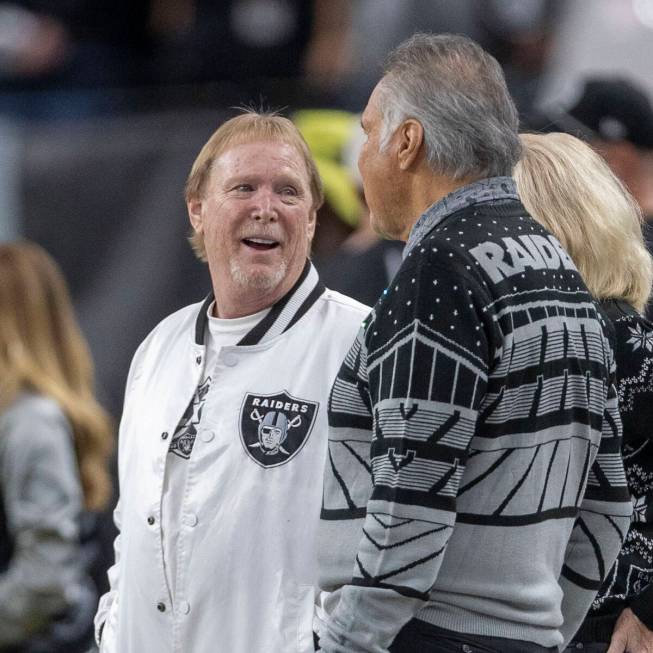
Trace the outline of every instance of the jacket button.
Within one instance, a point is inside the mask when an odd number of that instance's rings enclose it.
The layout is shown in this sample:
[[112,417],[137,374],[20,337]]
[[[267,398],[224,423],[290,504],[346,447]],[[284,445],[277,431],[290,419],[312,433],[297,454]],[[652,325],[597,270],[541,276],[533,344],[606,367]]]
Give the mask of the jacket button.
[[214,431],[210,430],[202,430],[199,435],[200,439],[204,442],[210,442],[214,439],[215,435]]
[[157,606],[157,610],[161,612],[165,612],[166,608],[165,603],[161,602],[158,602],[156,608]]
[[182,614],[188,614],[190,611],[190,606],[188,602],[186,601],[181,601],[178,607],[178,611]]
[[153,516],[149,516],[147,519],[147,523],[150,525],[152,525],[155,523],[155,519]]
[[228,354],[226,355],[225,356],[224,361],[227,366],[232,367],[236,366],[238,362],[237,356],[234,354]]
[[168,432],[165,432],[161,433],[161,437],[164,441],[165,440],[168,438],[169,434]]
[[195,360],[196,364],[198,364],[199,365],[202,361],[202,356],[197,356]]
[[193,513],[190,513],[185,516],[184,522],[189,526],[193,527],[197,525],[198,521],[197,515]]

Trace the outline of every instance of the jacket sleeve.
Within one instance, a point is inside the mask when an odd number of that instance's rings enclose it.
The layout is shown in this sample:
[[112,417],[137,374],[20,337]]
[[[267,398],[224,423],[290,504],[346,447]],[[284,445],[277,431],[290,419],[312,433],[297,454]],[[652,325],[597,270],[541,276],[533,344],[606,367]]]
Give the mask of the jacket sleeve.
[[118,530],[118,534],[114,541],[114,552],[115,556],[114,563],[109,569],[107,573],[109,584],[109,590],[100,598],[97,612],[94,621],[96,642],[100,647],[102,637],[107,619],[112,607],[113,603],[118,601],[118,591],[117,591],[119,575],[120,554],[121,504],[119,500],[113,513],[114,522]]
[[590,471],[586,491],[566,551],[564,563],[559,581],[563,594],[562,608],[563,624],[560,630],[564,639],[563,649],[568,644],[580,626],[591,604],[617,557],[627,533],[632,512],[632,504],[628,490],[621,452],[622,432],[615,385],[609,386],[599,449]]
[[82,506],[82,496],[70,429],[64,415],[55,408],[42,410],[38,406],[13,418],[3,436],[2,466],[0,473],[8,527],[14,543],[12,556],[7,570],[0,575],[0,648],[23,643],[65,609],[78,580],[80,555],[78,539],[78,519]]
[[[327,653],[363,652],[384,653],[402,628],[424,604],[437,577],[456,517],[456,496],[486,386],[493,341],[488,297],[478,282],[462,272],[433,264],[419,270],[404,269],[376,310],[376,319],[366,328],[367,366],[374,435],[370,451],[373,485],[351,581],[340,590],[340,599],[320,635],[320,647]],[[437,384],[433,382],[436,358],[438,362]]]
[[[120,572],[120,550],[122,519],[121,518],[122,502],[119,497],[113,516],[118,533],[114,541],[114,564],[108,569],[109,590],[100,598],[97,612],[94,621],[96,643],[100,646],[105,633],[105,628],[115,627],[115,623],[106,623],[113,605],[119,601],[118,591]],[[153,334],[151,333],[139,347],[132,361],[127,379],[122,417],[119,431],[118,450],[118,465],[119,479],[122,475],[123,463],[122,459],[124,448],[124,437],[131,407],[134,402],[135,388],[142,369],[144,352]]]

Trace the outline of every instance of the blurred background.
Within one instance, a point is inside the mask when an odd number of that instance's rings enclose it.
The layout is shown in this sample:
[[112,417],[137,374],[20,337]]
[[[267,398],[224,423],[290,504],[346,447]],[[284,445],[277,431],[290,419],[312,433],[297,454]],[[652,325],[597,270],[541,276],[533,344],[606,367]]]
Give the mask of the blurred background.
[[[320,215],[313,257],[327,284],[372,304],[400,263],[401,245],[381,242],[369,231],[355,161],[360,140],[358,116],[380,74],[385,53],[415,31],[466,33],[479,42],[500,60],[525,125],[545,128],[541,119],[576,103],[588,78],[616,76],[632,81],[650,97],[653,93],[653,0],[13,0],[0,3],[0,241],[24,237],[37,241],[59,262],[71,288],[79,319],[94,355],[100,401],[119,420],[125,378],[133,351],[149,330],[169,312],[203,298],[210,288],[205,266],[195,261],[186,239],[189,230],[183,198],[183,183],[197,152],[217,126],[242,106],[280,110],[295,120],[313,149],[325,182],[327,203]],[[111,554],[112,528],[107,518],[103,538],[107,554],[97,563],[99,584]]]

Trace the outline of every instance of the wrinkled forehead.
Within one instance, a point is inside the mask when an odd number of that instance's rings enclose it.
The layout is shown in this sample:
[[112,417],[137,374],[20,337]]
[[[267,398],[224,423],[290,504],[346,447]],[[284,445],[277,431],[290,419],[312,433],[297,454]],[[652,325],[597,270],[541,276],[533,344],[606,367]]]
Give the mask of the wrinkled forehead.
[[305,155],[299,142],[295,142],[288,137],[271,135],[260,135],[255,132],[241,132],[233,135],[228,139],[224,141],[214,155],[214,161],[222,157],[231,151],[249,149],[253,151],[259,150],[269,156],[281,155],[284,154],[289,155],[293,158],[300,164],[302,169],[308,177],[309,173],[305,161]]
[[257,140],[248,140],[232,143],[221,151],[212,163],[211,177],[215,180],[244,175],[289,176],[305,186],[307,190],[311,190],[311,177],[305,160],[301,152],[291,143],[285,140],[268,140],[263,141]]
[[282,163],[296,169],[298,173],[304,174],[308,179],[308,172],[301,152],[290,142],[279,140],[255,140],[233,143],[224,149],[215,157],[214,162],[224,166],[232,165],[237,162],[244,161],[248,163]]

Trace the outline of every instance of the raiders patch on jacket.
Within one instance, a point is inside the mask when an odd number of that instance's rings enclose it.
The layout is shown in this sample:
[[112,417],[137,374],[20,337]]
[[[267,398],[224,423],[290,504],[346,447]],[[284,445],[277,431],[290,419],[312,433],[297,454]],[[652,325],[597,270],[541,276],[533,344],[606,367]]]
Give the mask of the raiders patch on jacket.
[[240,419],[240,432],[241,440],[246,451],[255,462],[264,467],[276,467],[289,461],[299,452],[308,439],[316,417],[319,403],[293,397],[286,390],[275,395],[246,394],[241,408]]

